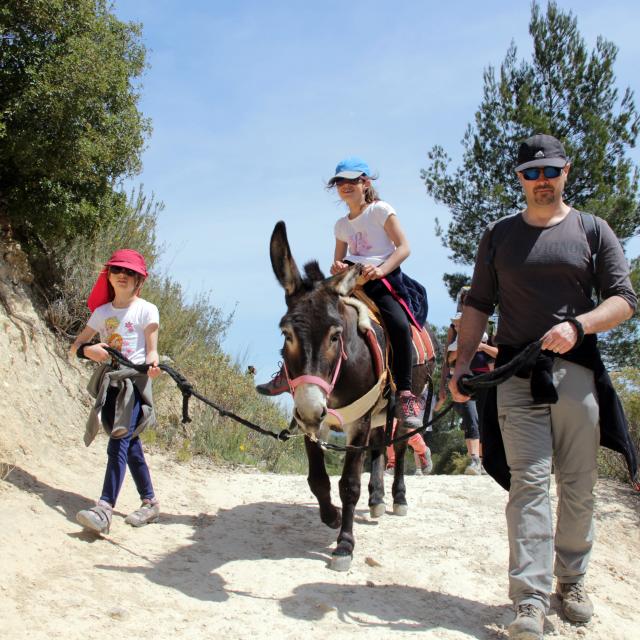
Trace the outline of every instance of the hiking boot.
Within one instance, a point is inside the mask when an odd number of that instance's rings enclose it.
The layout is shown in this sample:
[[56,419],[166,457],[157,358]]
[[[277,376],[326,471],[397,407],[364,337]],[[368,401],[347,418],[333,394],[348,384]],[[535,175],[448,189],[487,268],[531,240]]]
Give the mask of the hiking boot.
[[79,511],[76,515],[76,520],[82,525],[85,530],[100,534],[105,534],[109,533],[112,516],[112,507],[107,502],[100,500],[95,506],[88,509]]
[[557,583],[556,593],[561,602],[562,612],[569,621],[579,623],[585,623],[589,622],[593,614],[593,605],[585,590],[583,582],[576,583]]
[[160,513],[159,508],[159,502],[156,500],[144,499],[140,507],[140,508],[128,515],[125,519],[125,523],[129,524],[134,527],[140,527],[150,523],[155,522],[158,518]]
[[510,640],[542,640],[545,616],[542,609],[532,604],[520,604],[516,606],[516,616],[514,620],[508,627],[508,636]]
[[420,455],[419,458],[421,467],[421,471],[423,475],[429,475],[433,469],[433,465],[430,448],[428,446],[424,454]]
[[272,375],[272,377],[270,381],[266,383],[260,384],[255,387],[258,393],[268,396],[276,396],[281,394],[290,390],[288,380],[285,371],[283,363],[279,363],[280,367],[278,371]]
[[481,464],[478,458],[472,458],[471,461],[465,470],[465,475],[472,475],[477,476],[481,475]]
[[413,430],[422,427],[422,422],[420,415],[422,409],[419,398],[414,395],[409,391],[402,391],[396,394],[395,416],[398,420],[398,426],[402,425],[406,428]]

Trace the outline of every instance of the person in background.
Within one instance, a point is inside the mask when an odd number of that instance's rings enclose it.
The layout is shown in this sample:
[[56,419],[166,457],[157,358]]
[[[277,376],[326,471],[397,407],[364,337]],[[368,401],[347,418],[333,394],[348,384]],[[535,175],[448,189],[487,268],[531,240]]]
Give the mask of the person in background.
[[[480,390],[475,397],[464,402],[454,402],[454,409],[460,417],[462,422],[469,461],[465,471],[465,475],[481,475],[484,471],[482,460],[482,449],[480,437],[481,429],[481,423],[486,395],[486,390]],[[447,337],[447,343],[444,356],[438,400],[436,410],[440,409],[446,398],[446,386],[452,375],[457,356],[457,336],[462,313],[458,311],[451,321]],[[497,355],[497,348],[489,344],[488,334],[484,333],[470,366],[470,370],[474,375],[490,371]],[[465,292],[459,298],[463,304]]]

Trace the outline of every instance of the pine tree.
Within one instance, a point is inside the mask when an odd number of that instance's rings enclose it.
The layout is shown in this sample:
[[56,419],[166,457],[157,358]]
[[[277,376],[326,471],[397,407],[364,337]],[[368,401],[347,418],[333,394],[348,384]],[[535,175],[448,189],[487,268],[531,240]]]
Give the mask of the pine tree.
[[[640,126],[632,92],[628,87],[620,98],[614,73],[617,46],[599,36],[591,53],[580,34],[574,14],[561,12],[554,1],[548,3],[546,14],[533,2],[529,30],[533,43],[532,60],[518,60],[516,45],[512,43],[498,72],[492,66],[485,69],[483,98],[472,125],[468,125],[463,140],[464,151],[461,167],[449,172],[450,157],[441,146],[434,146],[428,154],[429,166],[420,173],[430,195],[450,209],[452,219],[445,232],[437,222],[437,232],[456,263],[473,264],[480,237],[488,223],[523,209],[523,196],[513,171],[518,143],[534,133],[550,133],[562,141],[572,162],[572,169],[565,193],[565,200],[573,206],[605,218],[622,242],[640,232],[639,172],[625,153],[635,144]],[[444,274],[453,299],[465,274]]]

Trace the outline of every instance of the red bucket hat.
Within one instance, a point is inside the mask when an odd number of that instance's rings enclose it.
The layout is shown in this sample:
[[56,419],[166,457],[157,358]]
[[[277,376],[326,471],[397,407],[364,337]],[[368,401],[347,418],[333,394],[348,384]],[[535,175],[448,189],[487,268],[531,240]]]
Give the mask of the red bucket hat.
[[144,258],[141,254],[134,250],[128,249],[121,249],[114,252],[99,275],[87,300],[87,305],[92,312],[98,307],[111,301],[113,297],[109,290],[108,275],[108,266],[118,266],[130,269],[141,275],[145,280],[148,275]]

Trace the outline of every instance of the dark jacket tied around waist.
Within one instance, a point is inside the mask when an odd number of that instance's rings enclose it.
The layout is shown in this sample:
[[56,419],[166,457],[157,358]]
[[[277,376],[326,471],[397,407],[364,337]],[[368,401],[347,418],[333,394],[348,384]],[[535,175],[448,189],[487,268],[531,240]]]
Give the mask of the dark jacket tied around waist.
[[[599,407],[600,431],[600,444],[624,456],[632,482],[638,483],[638,465],[635,449],[628,430],[628,425],[621,402],[602,361],[597,345],[596,335],[587,335],[580,346],[564,354],[560,355],[544,350],[532,366],[517,371],[516,375],[523,378],[531,378],[531,390],[533,402],[539,404],[554,404],[558,399],[557,392],[553,384],[552,369],[555,357],[586,367],[593,372]],[[484,457],[483,461],[486,471],[507,491],[510,487],[510,470],[508,466],[497,414],[497,390],[493,386],[489,391],[483,416],[481,437]],[[500,345],[495,367],[503,365],[511,361],[524,347],[515,347]]]

